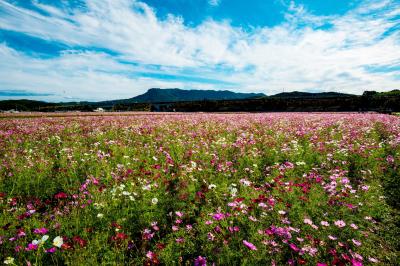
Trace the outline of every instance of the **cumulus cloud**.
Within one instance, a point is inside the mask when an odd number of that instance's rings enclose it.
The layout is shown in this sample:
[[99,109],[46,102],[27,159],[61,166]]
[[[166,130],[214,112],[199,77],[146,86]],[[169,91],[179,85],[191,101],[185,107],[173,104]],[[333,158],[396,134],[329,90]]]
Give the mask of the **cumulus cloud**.
[[[182,18],[170,15],[164,20],[159,19],[153,9],[140,1],[118,0],[86,0],[86,8],[78,9],[58,8],[34,2],[39,12],[16,6],[10,2],[0,1],[0,28],[19,32],[50,41],[57,41],[71,46],[73,51],[66,51],[53,59],[41,59],[12,49],[5,42],[0,46],[1,64],[0,84],[8,89],[40,90],[44,92],[67,91],[74,97],[91,100],[97,91],[100,96],[95,99],[128,97],[138,94],[150,87],[167,87],[233,89],[237,91],[256,91],[271,94],[285,90],[332,90],[359,93],[366,89],[385,90],[399,87],[400,35],[398,28],[400,5],[397,1],[368,1],[341,16],[315,16],[302,6],[297,6],[292,2],[287,10],[284,22],[273,27],[261,27],[246,31],[225,21],[221,22],[209,19],[194,28],[186,26]],[[203,78],[203,82],[195,79],[167,80],[156,76],[144,77],[134,73],[154,71],[159,75],[164,74],[183,76],[189,73],[193,77]],[[101,48],[112,51],[113,55],[103,52],[86,52],[72,47]],[[389,71],[375,71],[388,66],[392,66]]]

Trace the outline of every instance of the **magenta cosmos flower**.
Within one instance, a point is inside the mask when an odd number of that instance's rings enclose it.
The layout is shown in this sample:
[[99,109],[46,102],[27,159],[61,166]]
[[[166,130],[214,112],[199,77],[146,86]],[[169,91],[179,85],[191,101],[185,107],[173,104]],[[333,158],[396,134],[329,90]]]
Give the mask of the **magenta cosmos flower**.
[[34,232],[36,234],[40,234],[44,235],[44,234],[48,233],[48,229],[47,229],[43,227],[44,228],[40,228],[34,229],[33,233]]
[[218,220],[216,221],[221,220],[225,218],[225,215],[221,213],[217,213],[213,215],[213,219]]
[[243,244],[248,248],[251,250],[257,250],[257,247],[253,244],[245,240],[243,240]]
[[196,258],[194,262],[194,265],[197,266],[206,266],[207,261],[206,258],[205,258],[201,256],[200,256]]

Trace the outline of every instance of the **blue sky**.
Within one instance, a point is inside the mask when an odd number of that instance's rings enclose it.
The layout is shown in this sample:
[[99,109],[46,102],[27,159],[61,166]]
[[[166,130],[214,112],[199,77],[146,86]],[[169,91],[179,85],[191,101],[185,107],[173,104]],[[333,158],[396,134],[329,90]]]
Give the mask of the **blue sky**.
[[51,101],[63,101],[104,100],[134,97],[152,87],[194,89],[226,89],[239,92],[262,92],[268,95],[284,91],[335,91],[360,94],[365,90],[383,91],[400,88],[400,0],[365,0],[303,0],[299,1],[277,0],[95,0],[0,0],[0,99],[13,99],[24,98]]

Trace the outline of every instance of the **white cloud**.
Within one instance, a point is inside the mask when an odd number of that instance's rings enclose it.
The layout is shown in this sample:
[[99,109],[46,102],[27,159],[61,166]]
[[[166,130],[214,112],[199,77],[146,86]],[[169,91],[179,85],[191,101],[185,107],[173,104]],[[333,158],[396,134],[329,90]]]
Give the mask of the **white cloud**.
[[[153,9],[141,2],[125,0],[86,1],[86,9],[72,11],[36,3],[36,7],[49,14],[45,16],[0,0],[0,28],[21,32],[47,40],[65,43],[71,46],[81,46],[102,48],[117,52],[115,57],[103,53],[67,52],[57,58],[49,59],[33,58],[2,45],[0,85],[8,89],[46,89],[58,91],[71,90],[71,94],[78,95],[82,93],[82,98],[91,99],[97,90],[100,96],[95,99],[128,97],[138,94],[150,87],[163,87],[222,88],[217,85],[185,81],[173,82],[155,78],[131,77],[131,71],[149,71],[148,65],[158,65],[167,74],[182,75],[189,70],[202,78],[216,79],[237,84],[229,86],[238,90],[260,91],[270,94],[285,90],[306,90],[310,89],[331,90],[359,93],[366,89],[382,90],[400,87],[400,72],[368,72],[366,66],[400,65],[400,34],[398,29],[387,35],[387,31],[399,24],[400,3],[393,1],[369,1],[342,16],[316,16],[310,13],[302,6],[297,6],[292,2],[289,6],[285,22],[274,27],[257,28],[249,33],[226,22],[207,20],[195,28],[185,26],[181,18],[170,15],[166,20],[158,19]],[[122,60],[140,63],[137,67],[118,63]]]
[[208,0],[209,5],[214,6],[219,6],[221,1],[222,0]]

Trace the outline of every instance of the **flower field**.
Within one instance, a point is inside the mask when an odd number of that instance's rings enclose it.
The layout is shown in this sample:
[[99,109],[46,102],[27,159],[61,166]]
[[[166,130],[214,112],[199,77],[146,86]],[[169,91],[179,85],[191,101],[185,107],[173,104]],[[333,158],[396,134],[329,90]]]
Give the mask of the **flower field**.
[[0,263],[13,265],[284,265],[398,265],[400,234],[399,202],[400,188],[400,117],[374,114],[321,114],[276,113],[272,114],[195,114],[111,116],[93,116],[6,118],[0,119]]

